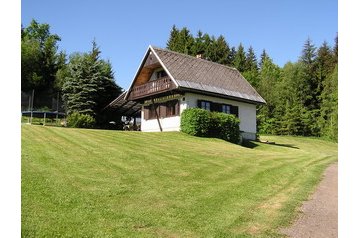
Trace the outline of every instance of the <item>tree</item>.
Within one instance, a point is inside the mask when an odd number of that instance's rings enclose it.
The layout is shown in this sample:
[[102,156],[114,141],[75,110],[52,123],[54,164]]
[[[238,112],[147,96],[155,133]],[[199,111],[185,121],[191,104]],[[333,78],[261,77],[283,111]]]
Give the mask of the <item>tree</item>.
[[265,49],[263,49],[263,51],[260,57],[259,66],[260,69],[262,69],[262,66],[264,62],[267,58],[269,58],[268,54],[267,54]]
[[323,89],[321,97],[322,101],[321,106],[321,113],[319,122],[322,129],[321,135],[329,138],[333,140],[338,141],[338,64],[333,71],[326,79],[323,84]]
[[333,48],[333,62],[336,64],[338,64],[338,34],[335,38],[335,44]]
[[47,24],[40,24],[36,21],[32,20],[29,26],[25,28],[22,27],[21,36],[21,58],[22,80],[22,90],[27,91],[33,89],[40,91],[52,91],[54,86],[56,71],[63,66],[60,54],[56,51],[58,50],[57,42],[61,40],[58,35],[50,33],[50,26]]
[[208,56],[211,61],[221,64],[227,65],[230,63],[229,60],[230,50],[229,46],[224,37],[225,36],[220,35],[216,40],[214,36],[213,36],[211,42],[212,40],[212,43],[208,50]]
[[70,56],[69,64],[63,80],[63,84],[62,88],[64,101],[66,106],[67,113],[70,114],[76,112],[93,116],[96,120],[97,126],[105,123],[106,117],[103,113],[102,110],[106,105],[121,93],[122,89],[115,84],[111,64],[107,61],[100,59],[100,51],[95,42],[93,40],[91,52],[82,54],[77,53]]
[[185,27],[184,27],[179,31],[174,25],[170,33],[170,37],[168,41],[167,42],[167,48],[170,50],[185,54],[192,55],[193,53],[192,51],[194,43],[194,39],[189,30]]
[[234,61],[234,67],[242,73],[246,70],[246,53],[242,44],[240,43],[236,52],[235,58]]
[[323,88],[323,84],[327,77],[331,74],[334,69],[336,64],[334,58],[334,54],[326,41],[324,41],[322,45],[318,50],[316,60],[317,64],[316,68],[317,72],[316,78],[317,76],[317,83],[316,88],[317,86],[315,93],[319,104],[320,102],[321,104],[320,96],[322,93]]
[[176,49],[179,35],[179,30],[175,27],[177,26],[173,25],[172,29],[171,29],[169,38],[167,42],[167,48],[170,50],[176,51],[174,50]]
[[251,85],[255,88],[257,88],[259,84],[259,80],[260,80],[257,62],[257,59],[253,49],[252,46],[250,46],[246,55],[245,68],[244,72],[242,73],[243,75]]
[[194,55],[203,54],[205,51],[207,46],[205,44],[204,37],[203,33],[199,30],[196,37],[195,37],[193,46],[191,50],[191,51],[193,54]]
[[299,62],[302,66],[303,74],[299,80],[301,81],[298,89],[301,93],[300,100],[303,102],[304,106],[310,109],[317,109],[319,105],[317,95],[318,82],[317,73],[316,48],[313,44],[309,38],[305,42]]
[[247,53],[246,58],[246,69],[245,71],[251,70],[252,71],[258,71],[257,59],[252,46],[250,46]]
[[276,104],[282,103],[278,99],[279,95],[278,86],[281,76],[281,70],[279,66],[275,65],[271,59],[268,57],[263,60],[262,68],[261,66],[259,85],[257,89],[261,96],[266,100],[267,104],[265,105],[259,106],[258,111],[258,128],[261,133],[273,134],[277,131],[275,129],[276,125],[276,119],[274,116]]

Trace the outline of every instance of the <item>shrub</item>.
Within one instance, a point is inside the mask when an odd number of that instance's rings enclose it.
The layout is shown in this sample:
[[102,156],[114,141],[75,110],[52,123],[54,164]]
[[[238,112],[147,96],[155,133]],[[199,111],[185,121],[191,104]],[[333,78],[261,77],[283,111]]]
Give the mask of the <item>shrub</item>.
[[85,114],[81,114],[78,112],[72,112],[67,118],[67,125],[68,127],[79,128],[93,128],[95,124],[95,120],[92,116]]
[[215,112],[210,113],[211,117],[210,118],[210,130],[209,130],[212,134],[211,136],[235,143],[239,143],[240,139],[240,131],[239,124],[240,120],[236,117],[234,115],[223,113]]
[[181,117],[181,131],[188,134],[196,136],[208,136],[209,130],[209,123],[210,119],[209,112],[205,110],[197,108],[189,108],[191,109],[186,109],[182,112]]
[[188,134],[196,136],[200,136],[211,137],[219,138],[231,142],[236,143],[240,143],[240,131],[239,124],[240,120],[233,115],[228,114],[224,113],[214,112],[210,112],[206,110],[197,108],[191,108],[183,111],[181,115],[181,131]]

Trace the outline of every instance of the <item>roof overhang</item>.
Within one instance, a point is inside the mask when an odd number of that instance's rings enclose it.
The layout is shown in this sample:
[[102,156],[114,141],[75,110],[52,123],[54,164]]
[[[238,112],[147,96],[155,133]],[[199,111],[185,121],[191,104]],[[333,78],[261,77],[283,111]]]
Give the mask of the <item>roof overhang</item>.
[[204,95],[217,97],[220,98],[233,100],[247,103],[251,104],[260,105],[265,105],[266,103],[266,101],[258,101],[247,99],[244,98],[227,95],[220,93],[213,92],[201,90],[193,88],[179,87],[178,90],[182,91],[195,93]]

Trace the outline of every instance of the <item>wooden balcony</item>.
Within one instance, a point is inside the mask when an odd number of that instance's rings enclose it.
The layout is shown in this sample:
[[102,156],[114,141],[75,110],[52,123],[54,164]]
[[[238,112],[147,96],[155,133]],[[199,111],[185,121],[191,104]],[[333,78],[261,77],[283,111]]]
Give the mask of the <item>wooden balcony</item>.
[[134,86],[131,91],[129,97],[130,100],[135,100],[140,98],[144,98],[149,96],[161,93],[167,91],[169,91],[175,88],[175,84],[172,81],[168,76],[153,81],[151,81],[139,86]]

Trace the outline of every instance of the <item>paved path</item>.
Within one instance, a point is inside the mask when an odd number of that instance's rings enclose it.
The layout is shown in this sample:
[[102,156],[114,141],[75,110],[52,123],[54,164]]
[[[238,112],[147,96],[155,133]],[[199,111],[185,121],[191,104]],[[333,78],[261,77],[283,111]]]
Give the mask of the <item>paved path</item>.
[[338,165],[335,163],[326,169],[324,176],[315,193],[311,196],[309,200],[303,203],[301,210],[303,213],[294,224],[290,227],[282,230],[282,233],[294,238],[333,238],[338,237]]

